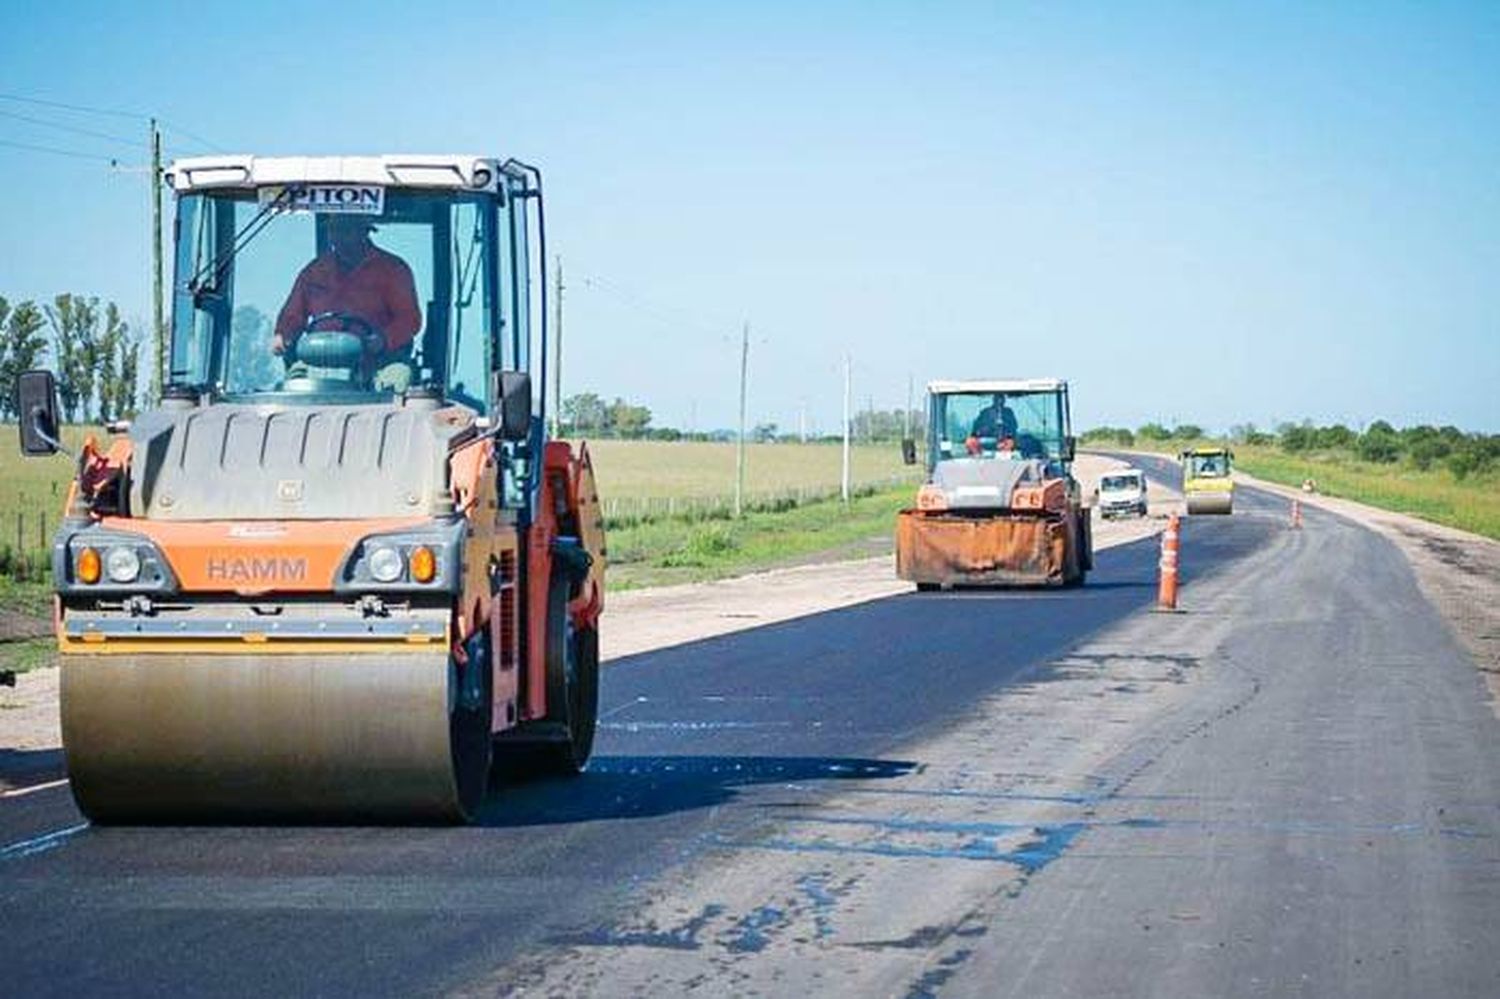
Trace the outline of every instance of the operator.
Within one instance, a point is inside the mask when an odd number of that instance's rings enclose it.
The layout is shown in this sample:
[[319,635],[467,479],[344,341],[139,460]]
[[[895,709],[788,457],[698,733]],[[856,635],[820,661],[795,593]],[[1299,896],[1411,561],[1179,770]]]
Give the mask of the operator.
[[1017,423],[1014,413],[1004,402],[1004,396],[997,394],[993,398],[991,403],[977,414],[971,427],[971,436],[978,438],[1013,439],[1016,434]]
[[[372,360],[376,386],[403,391],[410,380],[410,348],[422,322],[411,268],[400,258],[373,245],[369,235],[375,226],[366,216],[353,214],[333,214],[326,225],[329,247],[301,270],[277,319],[270,350],[281,355],[308,326],[310,318],[335,312],[366,322],[382,341],[381,353]],[[359,323],[333,316],[313,323],[313,329],[360,331]]]

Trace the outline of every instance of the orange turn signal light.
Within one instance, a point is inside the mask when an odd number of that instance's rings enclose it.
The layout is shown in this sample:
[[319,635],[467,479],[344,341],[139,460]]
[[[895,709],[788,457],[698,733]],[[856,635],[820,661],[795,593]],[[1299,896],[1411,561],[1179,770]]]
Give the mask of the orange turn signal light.
[[427,583],[432,581],[436,572],[436,562],[434,552],[428,546],[419,546],[411,551],[409,558],[409,569],[412,579],[419,583]]
[[101,576],[101,559],[99,554],[94,548],[85,547],[78,554],[76,565],[76,571],[78,579],[85,584],[97,583]]
[[942,511],[948,509],[947,497],[943,490],[934,484],[928,483],[920,487],[917,497],[917,508],[922,511]]

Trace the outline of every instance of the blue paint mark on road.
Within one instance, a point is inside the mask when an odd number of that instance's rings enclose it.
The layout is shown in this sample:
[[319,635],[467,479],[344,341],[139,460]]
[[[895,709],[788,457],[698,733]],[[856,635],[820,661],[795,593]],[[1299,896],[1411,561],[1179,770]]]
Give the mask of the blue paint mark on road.
[[833,935],[832,913],[837,901],[837,895],[827,887],[827,881],[830,875],[826,873],[804,875],[797,880],[797,887],[812,903],[816,936],[821,939],[825,939]]
[[43,853],[63,845],[79,833],[89,828],[88,822],[76,825],[26,840],[10,844],[0,849],[0,861],[18,859]]
[[705,905],[699,914],[677,926],[663,930],[653,926],[641,929],[623,929],[615,927],[601,926],[581,932],[556,934],[549,938],[550,942],[567,945],[607,947],[638,947],[686,951],[699,950],[702,945],[697,937],[710,921],[724,912],[724,907],[716,904]]
[[785,913],[777,907],[766,905],[757,908],[733,924],[720,939],[726,949],[733,953],[756,953],[764,950],[770,944],[771,930],[785,925],[787,921]]

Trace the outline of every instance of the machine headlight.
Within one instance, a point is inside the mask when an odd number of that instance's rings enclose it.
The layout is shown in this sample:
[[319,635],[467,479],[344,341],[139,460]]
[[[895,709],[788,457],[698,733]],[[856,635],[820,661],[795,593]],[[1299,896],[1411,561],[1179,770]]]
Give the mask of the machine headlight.
[[112,582],[124,584],[133,582],[139,577],[141,570],[141,560],[133,547],[115,546],[107,549],[104,560],[106,573]]
[[369,555],[368,564],[371,577],[378,582],[389,583],[399,580],[405,571],[405,561],[399,550],[389,546],[380,546],[372,549]]

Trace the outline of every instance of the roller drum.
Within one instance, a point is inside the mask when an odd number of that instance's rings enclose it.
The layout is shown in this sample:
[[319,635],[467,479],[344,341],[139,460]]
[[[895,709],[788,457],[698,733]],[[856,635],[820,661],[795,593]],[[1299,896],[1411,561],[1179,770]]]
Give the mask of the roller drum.
[[1230,514],[1232,510],[1232,492],[1189,492],[1186,496],[1186,505],[1187,513],[1191,515],[1208,514]]
[[446,652],[395,655],[243,655],[132,654],[65,657],[61,677],[62,731],[72,789],[80,808],[95,821],[261,821],[274,818],[299,820],[462,821],[468,810],[460,795],[451,713],[458,683]]

